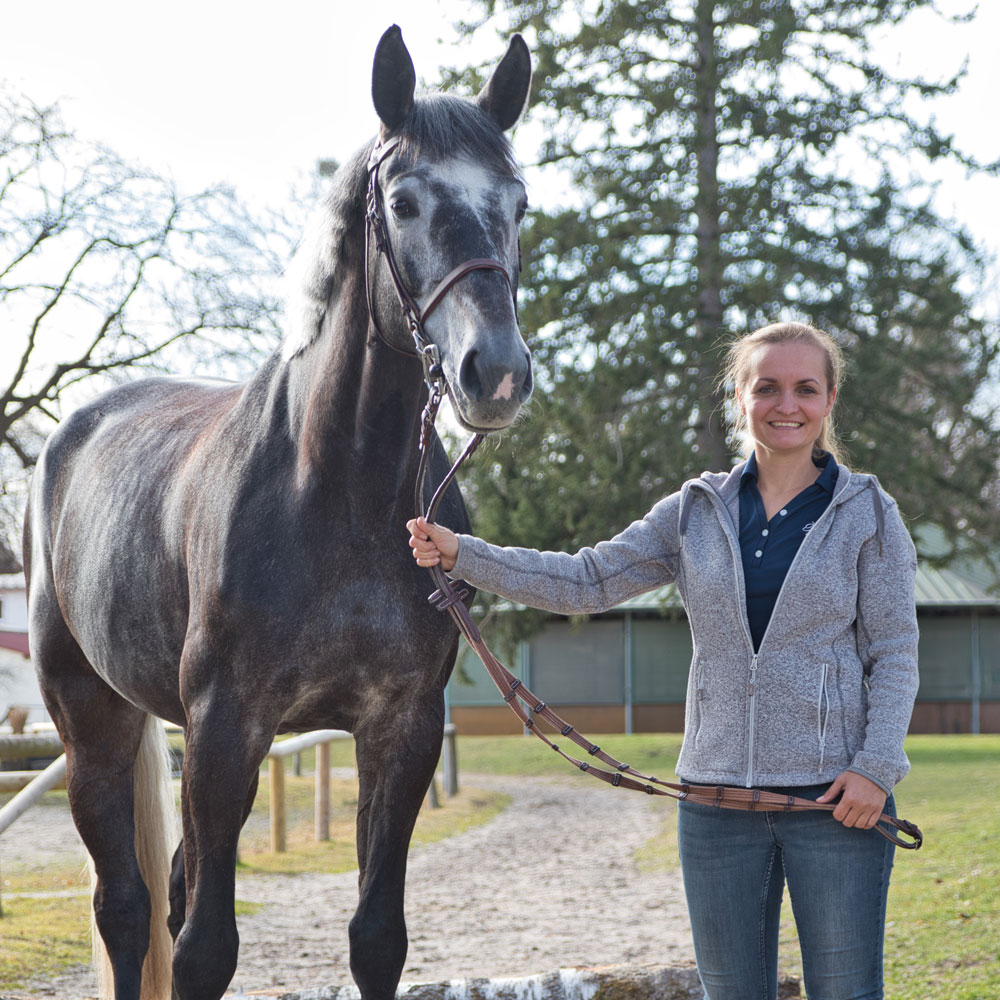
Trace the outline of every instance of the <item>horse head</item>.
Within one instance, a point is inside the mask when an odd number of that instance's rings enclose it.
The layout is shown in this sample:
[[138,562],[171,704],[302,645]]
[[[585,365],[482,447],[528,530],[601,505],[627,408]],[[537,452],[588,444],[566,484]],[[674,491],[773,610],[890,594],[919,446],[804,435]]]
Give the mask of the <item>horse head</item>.
[[515,299],[520,268],[518,228],[526,207],[525,188],[504,133],[519,119],[527,98],[531,71],[527,45],[515,34],[503,59],[474,102],[439,94],[414,100],[415,72],[399,29],[394,25],[381,37],[373,62],[372,97],[382,128],[369,167],[373,174],[369,206],[376,201],[381,230],[368,255],[372,324],[382,338],[402,350],[412,350],[413,322],[407,329],[406,304],[420,325],[419,336],[434,344],[457,418],[471,431],[489,431],[509,426],[532,391],[530,355],[519,331]]

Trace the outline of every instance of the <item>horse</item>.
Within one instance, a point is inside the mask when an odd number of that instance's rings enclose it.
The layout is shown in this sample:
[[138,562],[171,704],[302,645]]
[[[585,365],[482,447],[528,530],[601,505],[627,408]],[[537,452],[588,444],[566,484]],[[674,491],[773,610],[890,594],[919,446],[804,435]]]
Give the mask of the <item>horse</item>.
[[[508,427],[532,392],[530,355],[519,330],[516,306],[525,187],[506,134],[526,107],[532,70],[527,45],[516,35],[477,98],[415,94],[415,69],[398,27],[392,25],[376,46],[371,95],[379,121],[378,136],[342,165],[289,268],[288,326],[281,344],[246,383],[154,377],[114,388],[68,416],[47,441],[33,477],[24,536],[32,650],[45,702],[66,748],[68,801],[94,870],[93,919],[106,952],[114,1000],[221,998],[237,967],[238,936],[234,913],[237,840],[255,797],[260,767],[276,734],[329,727],[352,731],[357,752],[359,901],[349,925],[350,968],[364,1000],[387,1000],[394,995],[408,949],[402,896],[410,834],[440,754],[445,688],[457,651],[457,629],[426,601],[432,585],[405,545],[421,451],[419,416],[433,376],[444,381],[459,423],[479,433]],[[170,790],[160,718],[183,727],[186,743],[181,780],[181,841],[165,839]],[[457,489],[450,485],[441,503],[441,520],[468,531],[468,517]],[[423,441],[434,477],[448,469],[444,448],[435,434]]]

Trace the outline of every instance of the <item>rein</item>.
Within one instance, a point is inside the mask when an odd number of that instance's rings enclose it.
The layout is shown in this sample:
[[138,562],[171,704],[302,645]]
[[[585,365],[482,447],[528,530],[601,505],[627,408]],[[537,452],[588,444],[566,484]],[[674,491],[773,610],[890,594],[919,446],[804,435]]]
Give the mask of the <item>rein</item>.
[[[710,806],[749,811],[834,811],[836,803],[819,803],[799,797],[750,788],[673,783],[645,775],[611,756],[560,717],[506,668],[488,648],[464,601],[470,593],[466,588],[457,589],[438,565],[427,568],[438,589],[427,599],[440,611],[447,611],[470,647],[474,649],[509,707],[528,730],[575,767],[612,785]],[[499,261],[483,258],[472,259],[457,267],[438,284],[422,311],[407,289],[394,258],[385,223],[381,194],[377,181],[378,168],[400,142],[398,137],[385,144],[377,143],[369,160],[369,183],[366,222],[366,289],[370,318],[378,339],[394,350],[410,355],[384,337],[376,319],[368,269],[370,237],[374,235],[376,251],[385,255],[396,292],[413,338],[416,356],[422,361],[428,398],[422,414],[419,435],[419,461],[414,494],[415,513],[433,522],[440,500],[460,468],[484,440],[484,434],[474,434],[435,491],[429,504],[424,508],[423,491],[436,416],[446,388],[437,347],[425,337],[423,322],[457,281],[475,269],[496,269],[503,273],[514,295],[508,272]],[[903,849],[919,849],[924,837],[916,825],[883,812],[874,828],[885,838]],[[607,769],[568,754],[537,726],[537,719],[545,722],[557,733],[583,749],[592,760],[607,765]],[[902,840],[893,830],[913,839]]]

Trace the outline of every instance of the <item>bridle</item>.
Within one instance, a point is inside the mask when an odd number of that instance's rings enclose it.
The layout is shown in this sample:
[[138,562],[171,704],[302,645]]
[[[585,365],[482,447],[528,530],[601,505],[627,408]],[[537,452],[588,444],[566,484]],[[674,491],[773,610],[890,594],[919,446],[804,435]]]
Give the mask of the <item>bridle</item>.
[[[470,591],[455,587],[438,564],[428,568],[437,588],[428,599],[439,611],[447,611],[470,647],[474,649],[500,693],[524,727],[577,768],[612,785],[699,804],[739,810],[796,812],[810,810],[834,811],[836,803],[819,803],[808,799],[751,788],[673,783],[643,774],[608,754],[560,717],[518,679],[495,656],[484,641],[464,601]],[[436,489],[428,505],[423,503],[425,478],[436,416],[447,388],[436,345],[430,342],[423,331],[424,321],[455,283],[474,270],[491,269],[502,271],[514,295],[508,272],[501,262],[483,257],[465,261],[440,282],[421,311],[406,287],[395,261],[385,224],[381,194],[377,180],[379,165],[397,148],[399,137],[384,144],[377,143],[370,157],[366,225],[366,289],[370,319],[378,338],[394,350],[403,351],[384,337],[376,319],[368,268],[370,239],[374,236],[376,251],[385,254],[390,274],[414,342],[415,354],[422,361],[428,398],[422,414],[419,436],[420,456],[414,494],[414,510],[428,521],[433,522],[441,499],[462,465],[486,437],[476,432]],[[874,828],[894,845],[906,849],[919,849],[924,837],[916,825],[883,812]],[[610,770],[568,754],[536,725],[541,719],[557,733],[585,750],[590,759],[606,765]],[[911,843],[892,833],[894,828],[912,839]]]
[[424,364],[425,380],[443,381],[443,376],[437,346],[431,342],[424,332],[424,324],[454,285],[465,276],[477,270],[497,270],[503,275],[516,308],[516,296],[507,267],[498,260],[491,258],[472,258],[460,264],[439,281],[422,310],[408,289],[397,263],[389,237],[382,194],[378,181],[378,174],[382,163],[392,155],[401,142],[401,137],[397,136],[385,142],[377,140],[368,159],[368,184],[366,202],[365,254],[365,290],[372,330],[379,341],[395,351],[409,355],[410,351],[393,344],[383,333],[377,319],[370,270],[372,240],[378,253],[384,254],[391,278],[414,344],[414,353]]

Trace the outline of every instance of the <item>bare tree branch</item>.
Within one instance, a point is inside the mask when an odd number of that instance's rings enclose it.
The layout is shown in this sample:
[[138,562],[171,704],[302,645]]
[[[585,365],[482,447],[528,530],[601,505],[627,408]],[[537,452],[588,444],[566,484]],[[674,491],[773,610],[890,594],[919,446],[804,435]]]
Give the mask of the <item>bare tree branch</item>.
[[47,427],[61,416],[68,394],[79,401],[83,385],[92,384],[95,392],[131,371],[168,370],[182,364],[229,375],[243,374],[278,343],[280,323],[279,278],[303,221],[276,212],[253,214],[225,187],[181,194],[171,180],[123,161],[114,152],[79,139],[63,125],[58,107],[41,107],[0,87],[0,484],[0,521],[10,516],[11,498],[24,491],[13,480],[34,464]]

